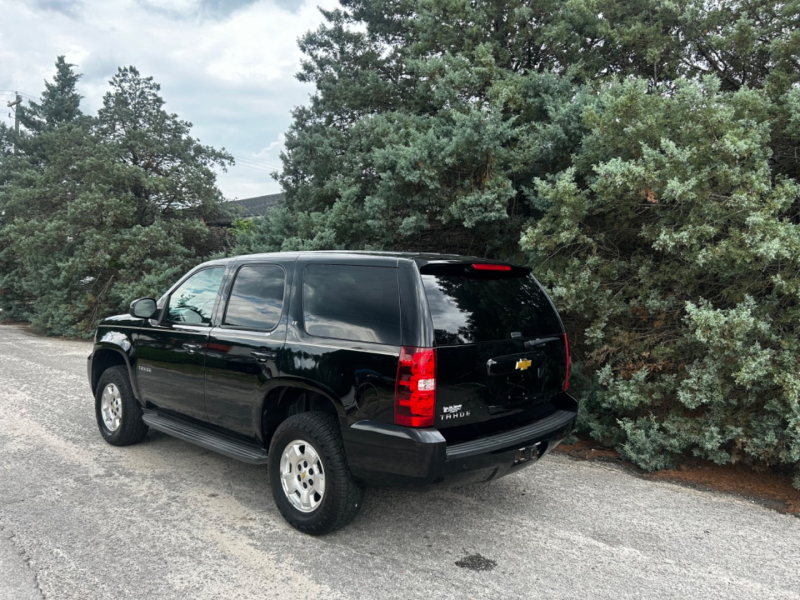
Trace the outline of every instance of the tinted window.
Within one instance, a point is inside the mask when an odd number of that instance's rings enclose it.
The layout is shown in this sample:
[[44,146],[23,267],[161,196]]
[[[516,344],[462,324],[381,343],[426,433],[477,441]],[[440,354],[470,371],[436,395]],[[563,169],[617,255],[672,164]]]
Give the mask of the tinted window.
[[307,266],[304,272],[303,297],[304,322],[306,332],[311,335],[357,341],[374,342],[396,345],[400,344],[400,313],[397,268],[315,264]]
[[433,320],[437,345],[450,345],[474,343],[511,338],[512,332],[528,337],[561,333],[561,326],[559,320],[548,299],[532,277],[509,277],[493,279],[473,279],[456,275],[426,275],[422,277]]
[[241,266],[236,276],[225,315],[224,324],[226,325],[251,329],[273,329],[279,322],[283,305],[285,277],[284,272],[280,267],[263,265]]
[[225,272],[225,267],[215,267],[200,271],[188,279],[175,290],[169,300],[167,319],[171,322],[194,324],[209,324],[219,288]]

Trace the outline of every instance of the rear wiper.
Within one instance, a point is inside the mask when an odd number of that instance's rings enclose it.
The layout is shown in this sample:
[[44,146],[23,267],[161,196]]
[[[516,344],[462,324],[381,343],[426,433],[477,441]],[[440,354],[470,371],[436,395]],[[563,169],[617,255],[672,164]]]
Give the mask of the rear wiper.
[[563,338],[559,337],[548,337],[546,338],[542,338],[534,340],[527,340],[523,343],[525,348],[531,348],[535,346],[539,345],[553,341],[557,341]]

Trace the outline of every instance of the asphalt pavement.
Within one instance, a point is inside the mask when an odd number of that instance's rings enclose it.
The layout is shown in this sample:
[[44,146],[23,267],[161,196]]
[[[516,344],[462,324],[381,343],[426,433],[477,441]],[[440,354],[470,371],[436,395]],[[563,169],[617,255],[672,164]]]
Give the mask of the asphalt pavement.
[[143,444],[122,449],[106,444],[98,433],[85,369],[90,344],[38,337],[17,326],[0,326],[0,600],[164,598],[355,598],[387,600],[393,598],[760,598],[800,599],[800,519],[778,513],[744,499],[638,478],[612,465],[579,461],[553,454],[525,471],[489,484],[423,493],[368,489],[361,513],[349,527],[326,537],[310,538],[285,525],[272,500],[264,467],[246,465],[151,430]]

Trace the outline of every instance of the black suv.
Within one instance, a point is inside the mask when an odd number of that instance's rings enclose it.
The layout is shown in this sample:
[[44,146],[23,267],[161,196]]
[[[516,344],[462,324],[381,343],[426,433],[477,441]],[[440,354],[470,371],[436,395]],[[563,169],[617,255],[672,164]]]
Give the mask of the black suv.
[[567,392],[570,364],[568,341],[556,309],[528,268],[453,255],[365,252],[305,252],[251,255],[207,262],[190,271],[157,301],[146,297],[132,302],[129,314],[106,318],[98,328],[88,370],[100,432],[109,443],[122,446],[142,441],[149,427],[251,464],[267,464],[273,495],[281,514],[298,530],[322,535],[347,524],[357,513],[367,484],[426,487],[437,484],[492,480],[530,465],[557,445],[574,424],[578,404]]

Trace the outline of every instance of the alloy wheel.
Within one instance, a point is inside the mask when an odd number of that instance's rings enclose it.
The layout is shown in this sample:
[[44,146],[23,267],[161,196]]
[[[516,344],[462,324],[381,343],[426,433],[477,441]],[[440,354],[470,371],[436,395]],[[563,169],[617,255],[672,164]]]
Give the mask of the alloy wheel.
[[310,513],[317,509],[323,500],[325,492],[325,475],[320,455],[312,445],[303,440],[294,440],[286,446],[281,456],[280,465],[281,481],[284,493],[294,508],[305,513]]
[[115,432],[121,426],[122,412],[122,400],[119,388],[113,383],[109,383],[104,389],[101,398],[101,414],[105,427],[111,432]]

